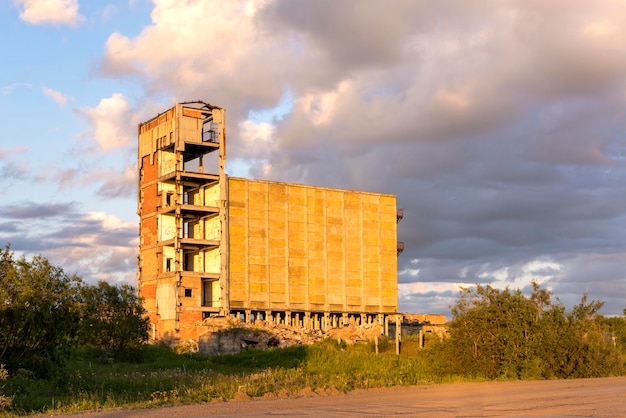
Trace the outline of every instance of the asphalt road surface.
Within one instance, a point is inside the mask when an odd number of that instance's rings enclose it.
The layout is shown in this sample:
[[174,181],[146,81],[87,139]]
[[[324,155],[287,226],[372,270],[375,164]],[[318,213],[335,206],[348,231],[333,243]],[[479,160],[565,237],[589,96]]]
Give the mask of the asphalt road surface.
[[626,377],[610,378],[562,380],[556,381],[533,381],[461,383],[362,390],[343,395],[305,397],[293,399],[280,399],[216,402],[192,405],[138,410],[121,410],[97,412],[73,416],[99,418],[125,417],[175,418],[180,417],[358,417],[366,416],[373,417],[405,416],[410,417],[488,417],[534,416],[565,417],[626,417]]

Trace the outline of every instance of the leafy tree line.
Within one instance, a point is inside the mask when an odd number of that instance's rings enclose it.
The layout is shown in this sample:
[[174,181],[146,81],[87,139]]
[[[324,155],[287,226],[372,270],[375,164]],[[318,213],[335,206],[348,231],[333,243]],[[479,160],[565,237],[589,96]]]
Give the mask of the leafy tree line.
[[449,338],[439,346],[441,367],[449,373],[491,379],[537,379],[595,377],[621,375],[626,372],[625,361],[626,323],[623,318],[606,318],[598,313],[604,302],[589,301],[585,295],[569,312],[558,299],[553,300],[552,293],[534,283],[531,296],[524,296],[520,290],[499,290],[487,285],[461,290],[459,299],[452,308],[452,319],[448,325]]
[[[459,299],[452,308],[452,319],[448,325],[449,338],[418,355],[429,359],[431,366],[428,372],[434,376],[455,375],[491,379],[566,378],[622,375],[626,373],[626,320],[622,318],[606,318],[599,314],[603,302],[588,300],[586,296],[569,311],[552,294],[535,283],[528,297],[519,290],[499,290],[487,285],[461,290]],[[112,360],[137,360],[148,335],[148,322],[141,302],[131,285],[110,285],[104,281],[94,285],[85,284],[78,276],[68,274],[41,256],[16,259],[8,244],[0,254],[0,363],[12,374],[21,369],[27,370],[39,377],[48,377],[63,366],[72,351],[87,348],[88,354]]]
[[72,349],[85,346],[95,355],[118,359],[129,358],[148,339],[148,322],[140,300],[131,285],[112,285],[102,281],[95,285],[88,285],[75,275],[68,275],[62,268],[54,266],[44,257],[36,256],[29,260],[23,257],[16,259],[8,244],[0,254],[0,364],[4,365],[10,374],[24,368],[41,377],[49,376],[55,369],[62,365]]

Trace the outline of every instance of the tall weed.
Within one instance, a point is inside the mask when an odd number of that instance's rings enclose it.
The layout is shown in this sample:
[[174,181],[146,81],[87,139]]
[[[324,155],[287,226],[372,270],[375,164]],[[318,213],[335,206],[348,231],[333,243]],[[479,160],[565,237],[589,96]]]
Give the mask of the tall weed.
[[89,353],[77,351],[71,357],[62,378],[41,380],[27,373],[7,379],[7,392],[15,395],[13,413],[22,414],[37,412],[53,414],[119,407],[143,407],[201,402],[247,397],[292,397],[315,393],[333,393],[350,391],[355,389],[436,382],[446,378],[434,375],[427,349],[420,349],[415,342],[408,341],[402,346],[408,354],[395,355],[395,341],[381,339],[377,355],[373,344],[358,344],[350,346],[329,339],[309,346],[298,346],[265,350],[248,350],[234,355],[210,357],[197,354],[177,354],[168,348],[156,345],[143,347],[139,362],[127,363],[89,357]]

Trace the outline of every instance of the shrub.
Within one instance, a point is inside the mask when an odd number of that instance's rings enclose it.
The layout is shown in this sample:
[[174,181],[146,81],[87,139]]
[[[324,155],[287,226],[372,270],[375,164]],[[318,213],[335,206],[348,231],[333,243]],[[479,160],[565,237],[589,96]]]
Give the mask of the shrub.
[[568,313],[561,303],[551,301],[551,293],[542,289],[535,283],[530,297],[523,295],[521,291],[499,290],[488,285],[462,290],[460,299],[452,309],[453,318],[449,325],[449,338],[443,343],[443,350],[450,372],[473,377],[515,379],[525,378],[552,377],[560,378],[593,377],[616,375],[624,372],[619,351],[607,336],[611,334],[603,318],[598,312],[604,303],[596,301],[588,301],[586,296]]
[[4,303],[0,304],[0,359],[11,373],[21,368],[29,369],[41,376],[46,376],[60,364],[74,341],[79,320],[77,300],[79,288],[82,282],[78,277],[66,274],[61,268],[53,265],[45,258],[37,256],[30,260],[23,258],[15,261],[8,244],[0,256],[0,300]]
[[12,403],[13,398],[12,396],[8,396],[4,394],[4,382],[8,377],[8,371],[4,367],[4,365],[0,365],[0,410],[2,410],[10,408]]
[[101,355],[119,360],[137,361],[137,354],[142,345],[147,341],[149,324],[141,300],[137,295],[133,287],[126,284],[115,286],[101,280],[96,286],[83,286],[81,290],[81,325],[79,331],[81,343],[93,348]]

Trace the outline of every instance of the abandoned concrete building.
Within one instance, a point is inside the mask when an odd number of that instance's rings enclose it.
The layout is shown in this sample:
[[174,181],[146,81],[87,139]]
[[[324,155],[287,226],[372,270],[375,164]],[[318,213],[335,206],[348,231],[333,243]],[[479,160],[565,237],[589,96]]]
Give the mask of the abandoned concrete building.
[[403,245],[397,242],[397,223],[403,214],[396,206],[396,197],[392,195],[230,177],[225,174],[226,154],[225,109],[202,102],[187,102],[178,104],[139,126],[138,166],[139,172],[138,214],[140,219],[140,238],[137,272],[137,288],[145,303],[152,327],[151,336],[154,340],[164,339],[181,340],[197,339],[203,331],[202,320],[215,316],[234,317],[249,322],[259,319],[321,330],[352,322],[364,324],[377,322],[383,325],[396,320],[398,308],[397,275],[397,257]]

